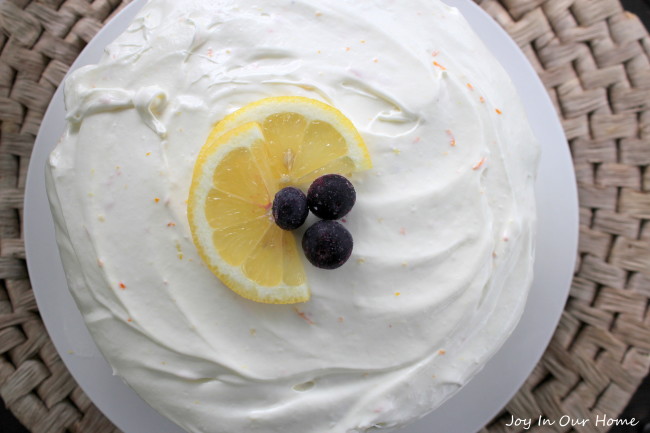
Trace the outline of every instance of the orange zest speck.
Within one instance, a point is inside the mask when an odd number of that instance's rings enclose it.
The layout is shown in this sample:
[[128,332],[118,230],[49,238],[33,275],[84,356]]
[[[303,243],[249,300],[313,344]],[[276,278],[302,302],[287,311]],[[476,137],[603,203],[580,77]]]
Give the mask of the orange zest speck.
[[120,289],[125,290],[126,290],[126,285],[122,282],[120,282],[119,285]]
[[395,296],[399,296],[402,294],[399,292],[395,292]]
[[479,99],[481,103],[485,103],[485,98],[482,96],[481,95]]
[[502,111],[501,110],[497,108],[496,110],[495,108],[495,112],[500,115],[502,114]]
[[450,139],[450,144],[452,147],[456,146],[456,140],[454,135],[452,131],[448,129],[448,130],[445,131],[449,137]]
[[298,308],[294,307],[294,310],[298,315],[300,317],[308,323],[308,324],[313,325],[315,324],[307,315],[306,313],[299,310]]
[[468,83],[466,84],[469,89],[472,90],[474,89],[473,85],[470,83]]
[[157,203],[161,202],[160,201],[160,199],[156,197],[155,199],[154,197],[154,202]]
[[472,167],[473,170],[477,170],[482,166],[483,166],[486,160],[486,159],[484,156],[481,160]]
[[445,67],[437,62],[438,61],[433,61],[433,65],[439,68],[444,71],[445,69],[446,71],[446,67]]
[[438,353],[441,355],[445,355],[446,353],[446,351],[441,349],[440,351],[439,349]]
[[177,224],[173,222],[169,222],[167,225],[167,227],[175,227],[176,225]]

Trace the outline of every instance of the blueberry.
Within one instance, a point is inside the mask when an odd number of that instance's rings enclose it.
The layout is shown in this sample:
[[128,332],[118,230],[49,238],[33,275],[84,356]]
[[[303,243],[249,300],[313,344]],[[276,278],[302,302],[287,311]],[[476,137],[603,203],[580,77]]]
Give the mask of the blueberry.
[[284,230],[294,230],[301,226],[306,220],[309,211],[305,194],[300,190],[294,187],[285,187],[276,194],[273,203],[272,210],[273,216],[277,225]]
[[328,220],[333,220],[341,218],[347,214],[355,204],[356,198],[356,193],[354,188],[350,181],[343,176],[336,174],[329,174],[317,178],[311,185],[308,191],[307,198],[309,208],[314,214],[320,218]]
[[302,247],[305,255],[311,264],[319,268],[326,269],[335,269],[343,265],[350,257],[353,247],[353,239],[349,231],[338,222],[330,220],[321,220],[309,227],[304,234],[302,241]]

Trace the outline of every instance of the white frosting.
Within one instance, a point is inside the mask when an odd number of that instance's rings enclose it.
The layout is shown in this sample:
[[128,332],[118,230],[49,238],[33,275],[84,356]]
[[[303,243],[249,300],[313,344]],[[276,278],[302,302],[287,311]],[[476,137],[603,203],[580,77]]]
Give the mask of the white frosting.
[[[100,65],[78,69],[65,83],[68,128],[48,163],[48,187],[68,283],[95,340],[117,374],[155,408],[190,432],[339,433],[402,425],[431,411],[469,380],[508,337],[520,317],[531,281],[535,213],[533,192],[537,147],[510,79],[457,11],[435,0],[312,1],[259,2],[251,0],[151,0],[123,35],[108,47]],[[247,103],[275,95],[302,95],[329,102],[352,120],[367,143],[375,168],[353,176],[358,202],[344,222],[356,240],[351,260],[337,271],[322,271],[304,262],[313,298],[294,306],[259,304],[243,299],[226,288],[204,265],[192,242],[185,210],[194,161],[214,122]]]

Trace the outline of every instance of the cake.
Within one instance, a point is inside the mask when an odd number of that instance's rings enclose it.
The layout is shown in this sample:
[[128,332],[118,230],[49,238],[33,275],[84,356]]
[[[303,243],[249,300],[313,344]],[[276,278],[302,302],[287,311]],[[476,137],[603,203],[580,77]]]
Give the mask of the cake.
[[[538,149],[516,91],[502,68],[457,10],[435,0],[357,2],[353,1],[150,0],[122,35],[107,47],[99,64],[78,69],[65,80],[66,132],[49,158],[46,175],[59,248],[69,287],[93,337],[116,373],[154,408],[189,432],[232,433],[347,433],[400,427],[431,412],[471,379],[506,340],[521,317],[532,278],[535,229],[534,187]],[[355,239],[351,258],[335,271],[304,264],[311,293],[308,302],[278,306],[250,301],[228,289],[203,261],[193,241],[186,211],[194,164],[216,122],[247,105],[268,97],[307,97],[334,106],[354,124],[367,146],[374,167],[352,174],[357,203],[342,222]]]

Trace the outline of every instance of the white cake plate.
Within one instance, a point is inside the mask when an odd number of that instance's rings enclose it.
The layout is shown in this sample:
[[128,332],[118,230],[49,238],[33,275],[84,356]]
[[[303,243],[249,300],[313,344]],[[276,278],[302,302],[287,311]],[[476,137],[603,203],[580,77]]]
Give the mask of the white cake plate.
[[[541,357],[557,325],[566,300],[573,273],[578,233],[578,205],[576,185],[570,153],[562,128],[551,102],[539,78],[517,46],[502,28],[470,0],[445,0],[448,4],[457,7],[508,72],[521,95],[535,134],[542,146],[542,158],[536,186],[538,209],[537,255],[535,265],[535,278],[523,317],[511,337],[485,367],[465,386],[436,411],[404,429],[401,433],[472,433],[483,427],[512,397],[528,376]],[[24,233],[29,274],[41,315],[57,350],[72,375],[98,408],[119,428],[126,433],[183,433],[180,428],[156,412],[116,376],[95,345],[69,292],[55,239],[54,226],[45,190],[44,170],[47,157],[64,131],[64,108],[62,87],[56,92],[42,123],[31,158],[26,187],[24,213]],[[135,0],[102,29],[79,56],[72,69],[98,62],[105,46],[123,32],[145,1]]]

